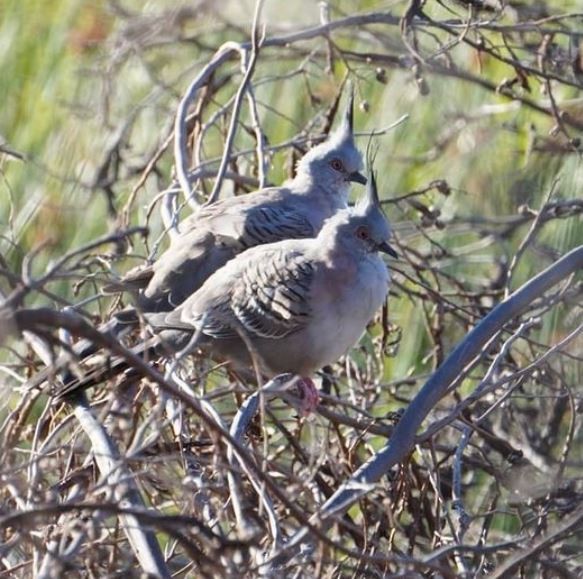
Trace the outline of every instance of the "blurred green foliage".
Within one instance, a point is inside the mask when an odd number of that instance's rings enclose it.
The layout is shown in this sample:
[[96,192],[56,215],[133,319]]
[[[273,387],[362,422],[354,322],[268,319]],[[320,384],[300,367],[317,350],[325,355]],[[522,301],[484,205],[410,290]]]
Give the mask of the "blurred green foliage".
[[[108,211],[107,197],[95,178],[115,141],[126,131],[121,150],[123,165],[111,186],[114,209],[120,213],[146,161],[169,134],[176,103],[188,82],[220,42],[221,19],[216,13],[178,8],[167,2],[123,2],[123,10],[105,1],[58,0],[51,2],[3,0],[0,27],[0,102],[0,134],[9,146],[27,156],[25,162],[6,159],[2,164],[0,219],[4,233],[1,249],[10,266],[18,271],[26,252],[45,246],[32,268],[38,274],[48,260],[111,230],[118,223]],[[469,82],[427,73],[422,78],[429,92],[424,96],[410,70],[388,69],[364,62],[350,64],[361,108],[355,120],[360,131],[383,128],[404,113],[411,115],[406,123],[375,140],[380,183],[386,198],[424,187],[434,179],[444,179],[453,191],[447,198],[432,190],[424,196],[423,202],[440,210],[444,223],[515,214],[520,205],[539,206],[556,178],[555,199],[577,197],[583,175],[579,155],[534,151],[534,143],[547,138],[554,120]],[[333,79],[312,61],[304,65],[304,74],[297,74],[300,57],[278,59],[275,50],[266,49],[255,74],[261,121],[271,145],[289,138],[313,116],[316,109],[329,102],[346,71],[345,63],[337,59]],[[445,260],[441,266],[447,274],[478,284],[493,276],[494,261],[504,255],[510,260],[522,237],[515,234],[502,242],[472,251],[475,235],[471,228],[450,226],[442,231],[431,231],[431,238],[461,258]],[[423,313],[406,299],[391,302],[392,321],[406,327],[398,358],[386,371],[402,376],[426,349]],[[512,68],[466,46],[456,46],[451,52],[459,66],[496,84],[514,75]],[[158,166],[160,177],[148,179],[131,211],[131,223],[144,224],[148,204],[171,180],[172,157],[169,149]],[[553,222],[543,229],[540,240],[559,253],[583,240],[583,228],[574,220]],[[252,3],[224,3],[223,17],[243,25],[229,39],[244,39],[249,32]],[[375,2],[333,2],[332,15],[380,8]],[[541,269],[536,255],[527,253],[518,267],[515,284]],[[396,226],[420,217],[412,208],[402,204],[387,209]],[[269,179],[280,183],[289,169],[287,154],[275,154]],[[579,111],[576,89],[560,84],[554,96]],[[211,130],[204,154],[209,159],[221,154],[222,134]],[[532,78],[527,89],[516,90],[535,101],[544,101],[543,86]],[[340,31],[335,39],[340,48],[359,49],[361,40]],[[273,19],[279,3],[266,3],[267,33],[274,34],[280,25]],[[429,1],[426,13],[435,19],[451,16],[445,6]],[[237,83],[229,83],[219,93],[211,113],[232,96]],[[314,22],[318,16],[313,4],[305,2],[306,13],[296,14],[298,22]],[[429,250],[429,242],[415,233],[409,241],[420,251]],[[253,147],[253,139],[239,130],[239,148]],[[57,290],[71,300],[71,284],[62,283]],[[152,230],[161,231],[160,221],[155,214]],[[145,255],[148,250],[137,242],[136,252]],[[566,2],[563,8],[577,9],[577,2]],[[226,67],[222,74],[237,72],[235,65]],[[169,20],[166,13],[173,6],[176,16]],[[268,82],[277,74],[287,76],[276,82]],[[500,41],[493,32],[491,42]]]
[[[123,212],[141,173],[170,135],[176,107],[187,85],[223,41],[248,39],[253,2],[224,1],[215,11],[185,2],[127,0],[116,4],[101,0],[0,0],[0,142],[24,156],[24,161],[0,154],[0,253],[12,272],[31,265],[33,277],[40,275],[51,260],[121,226]],[[320,127],[308,125],[317,113],[330,105],[346,73],[354,80],[359,108],[355,119],[363,151],[371,139],[366,133],[386,127],[406,112],[410,118],[396,129],[373,139],[379,183],[385,199],[428,188],[420,198],[425,208],[439,211],[443,227],[422,225],[422,212],[406,202],[386,205],[401,243],[424,255],[434,255],[439,281],[427,274],[426,285],[457,304],[457,280],[470,292],[491,287],[512,260],[532,221],[526,221],[507,235],[497,235],[507,219],[519,217],[521,205],[538,209],[552,190],[554,200],[581,198],[583,175],[580,153],[565,147],[564,136],[553,131],[555,120],[480,84],[422,70],[424,95],[411,67],[389,67],[377,62],[334,60],[332,72],[326,73],[324,58],[311,59],[312,44],[298,44],[284,54],[274,49],[262,50],[254,79],[261,125],[270,145],[285,142],[307,126],[314,135]],[[401,262],[395,264],[398,283],[389,302],[389,321],[401,330],[399,343],[384,360],[385,381],[429,374],[439,362],[429,332],[436,305],[415,296],[420,284],[400,272],[411,273]],[[157,210],[148,213],[150,202],[172,182],[172,146],[166,149],[129,209],[129,225],[149,224],[152,232],[147,242],[137,238],[126,256],[108,248],[107,260],[98,259],[91,267],[120,273],[147,257],[163,228]],[[524,252],[513,277],[514,288],[566,251],[583,242],[583,227],[579,217],[544,223],[533,247]],[[457,67],[498,87],[517,75],[513,67],[463,44],[456,44],[448,54]],[[317,3],[271,1],[265,7],[268,36],[281,33],[288,24],[298,27],[319,22]],[[404,57],[398,26],[390,30],[377,26],[378,44],[358,31],[338,31],[332,36],[340,49],[363,51],[375,46],[379,54],[388,54],[391,46]],[[504,48],[500,34],[491,30],[487,39],[507,56],[535,67],[540,34],[534,30],[514,46]],[[239,66],[235,61],[221,68],[214,81],[224,83],[204,112],[207,120],[233,97],[240,81]],[[546,314],[536,337],[543,343],[554,343],[566,333],[562,324],[570,309],[567,304]],[[577,87],[556,83],[553,96],[572,117],[583,120],[583,100]],[[63,278],[50,284],[54,296],[75,303],[96,293],[98,285],[86,284],[76,293],[72,279]],[[448,312],[441,321],[443,356],[465,335],[467,328]],[[203,159],[219,158],[229,118],[220,117],[205,139]],[[549,103],[545,85],[533,77],[513,86],[514,93],[546,107]],[[349,13],[386,9],[386,2],[330,2],[333,19]],[[290,173],[289,150],[272,156],[268,179],[281,183]],[[465,16],[460,2],[426,2],[426,14],[435,20],[453,18],[452,7]],[[404,398],[381,397],[373,412],[381,417],[411,396],[412,385],[390,391]],[[490,477],[478,469],[472,495],[474,510],[488,510],[481,481]],[[361,367],[376,344],[369,336],[352,358]],[[500,514],[492,528],[516,532],[517,519]],[[235,149],[254,149],[253,136],[239,129]],[[26,305],[55,304],[57,300],[32,291]],[[115,298],[105,298],[87,309],[105,314]],[[583,376],[579,364],[561,369],[578,384]],[[448,183],[449,196],[427,186],[436,179]],[[563,12],[581,10],[580,0],[561,2]],[[556,50],[570,51],[567,36],[555,36]],[[422,49],[435,49],[434,37],[420,35]],[[467,379],[458,391],[464,396],[475,387],[475,380]],[[238,165],[238,169],[253,174],[253,158]],[[390,13],[402,15],[406,3],[392,3]],[[539,3],[521,3],[538,18]],[[443,31],[435,34],[444,45],[454,40]],[[484,313],[500,297],[500,293],[482,305]],[[380,436],[371,440],[372,449],[386,443]],[[512,24],[512,10],[497,24]],[[31,252],[38,252],[30,263],[24,257]],[[7,291],[5,280],[0,279],[0,290]],[[246,106],[241,117],[248,123]],[[580,132],[569,128],[572,138]]]

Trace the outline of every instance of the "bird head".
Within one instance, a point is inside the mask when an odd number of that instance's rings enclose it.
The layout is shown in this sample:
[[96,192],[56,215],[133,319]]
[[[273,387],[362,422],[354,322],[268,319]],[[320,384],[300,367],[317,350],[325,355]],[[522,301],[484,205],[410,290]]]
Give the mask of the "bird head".
[[367,186],[365,195],[361,198],[355,207],[354,213],[353,236],[370,252],[381,252],[386,253],[394,258],[398,258],[398,254],[388,242],[392,236],[392,230],[388,221],[382,209],[378,194],[375,175],[371,168],[369,172]]
[[341,211],[327,221],[321,234],[324,238],[328,238],[330,229],[334,230],[334,238],[339,241],[342,246],[349,247],[351,251],[355,250],[360,254],[370,254],[378,252],[383,252],[395,258],[399,256],[389,243],[392,234],[392,230],[380,204],[374,173],[369,171],[366,193],[353,208]]
[[306,181],[328,194],[336,196],[340,199],[339,206],[346,205],[351,183],[357,182],[365,185],[366,179],[361,172],[363,165],[362,157],[355,144],[353,133],[353,93],[348,100],[347,106],[341,122],[337,129],[322,143],[311,149],[298,163],[296,179]]

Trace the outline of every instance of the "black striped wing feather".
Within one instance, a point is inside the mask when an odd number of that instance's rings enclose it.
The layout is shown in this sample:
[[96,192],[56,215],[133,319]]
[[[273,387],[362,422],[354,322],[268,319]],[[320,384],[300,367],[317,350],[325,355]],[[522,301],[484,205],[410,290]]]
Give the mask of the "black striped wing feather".
[[313,265],[300,254],[281,251],[262,252],[261,256],[249,261],[246,266],[232,282],[231,291],[207,313],[203,326],[204,333],[218,339],[238,336],[237,328],[244,330],[251,338],[265,338],[276,339],[285,337],[305,327],[309,321],[311,310],[309,303],[309,294],[314,275]]
[[258,207],[247,214],[241,236],[241,242],[247,247],[274,242],[285,239],[314,237],[316,233],[308,220],[295,208],[285,205],[275,205]]
[[211,231],[218,237],[228,238],[241,245],[241,250],[258,245],[270,243],[284,239],[313,237],[317,233],[304,214],[306,209],[305,205],[299,202],[298,196],[289,196],[289,189],[272,188],[248,195],[225,199],[202,209],[185,220],[182,225],[185,236],[192,231],[204,229]]

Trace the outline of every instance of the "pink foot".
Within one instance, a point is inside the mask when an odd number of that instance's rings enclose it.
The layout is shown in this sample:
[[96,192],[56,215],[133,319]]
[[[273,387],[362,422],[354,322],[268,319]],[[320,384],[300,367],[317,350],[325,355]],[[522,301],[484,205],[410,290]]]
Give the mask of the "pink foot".
[[303,377],[298,377],[296,384],[297,388],[298,388],[301,401],[300,408],[300,416],[307,416],[313,412],[314,412],[318,405],[320,400],[319,393],[312,379]]

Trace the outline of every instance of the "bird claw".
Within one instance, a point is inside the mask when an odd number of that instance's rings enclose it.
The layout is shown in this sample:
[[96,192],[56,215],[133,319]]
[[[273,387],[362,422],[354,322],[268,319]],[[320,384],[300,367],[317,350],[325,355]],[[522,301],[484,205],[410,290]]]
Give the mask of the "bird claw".
[[312,379],[301,377],[297,380],[296,386],[299,391],[299,396],[301,401],[299,409],[300,415],[304,417],[309,415],[317,409],[320,399],[319,393]]
[[[299,415],[303,417],[307,416],[314,412],[318,405],[320,400],[319,392],[311,378],[302,377],[291,373],[285,373],[274,377],[265,388],[271,391],[276,391],[280,389],[287,390],[293,388],[297,389],[299,401]],[[298,406],[294,399],[293,406]]]

